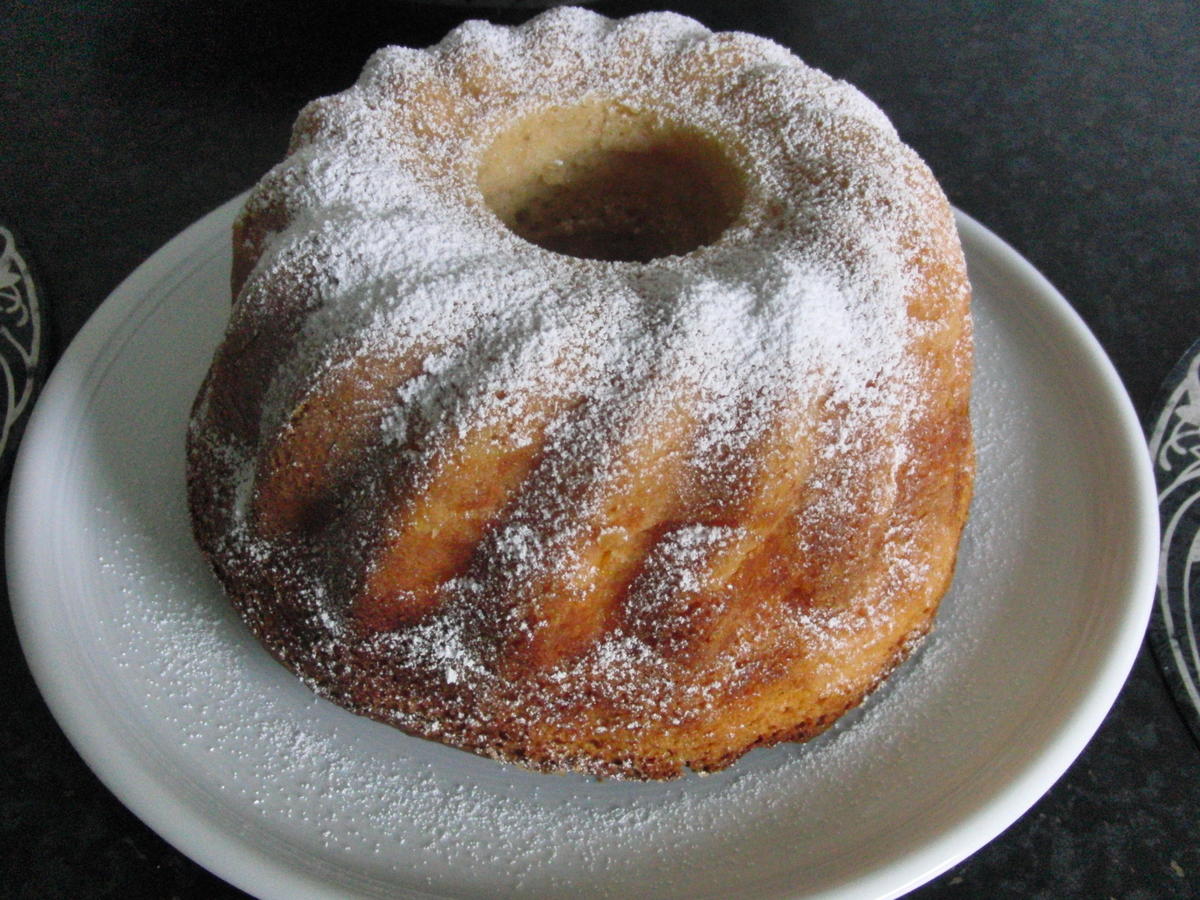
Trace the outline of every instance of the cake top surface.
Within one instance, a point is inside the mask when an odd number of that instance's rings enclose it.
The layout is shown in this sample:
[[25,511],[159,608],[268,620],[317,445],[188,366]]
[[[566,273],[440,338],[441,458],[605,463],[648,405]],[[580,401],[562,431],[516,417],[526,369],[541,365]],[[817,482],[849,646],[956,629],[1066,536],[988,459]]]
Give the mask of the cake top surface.
[[[300,391],[339,343],[425,345],[425,377],[405,385],[404,403],[421,405],[433,417],[503,415],[512,397],[545,391],[625,398],[628,383],[675,392],[685,383],[702,399],[708,442],[753,441],[757,424],[738,414],[748,397],[828,395],[828,402],[878,415],[880,402],[898,394],[873,388],[901,365],[910,323],[904,301],[913,275],[900,250],[905,231],[920,227],[920,208],[907,184],[917,162],[876,107],[850,86],[834,81],[765,39],[734,33],[713,34],[691,19],[665,12],[614,21],[583,10],[559,8],[514,29],[469,21],[430,49],[385,48],[371,57],[356,87],[310,105],[301,116],[291,155],[257,188],[247,208],[283,204],[289,224],[268,243],[245,293],[251,296],[295,270],[298,257],[322,260],[309,291],[315,300],[289,365],[282,366],[264,413],[265,434],[280,426]],[[588,260],[551,253],[512,234],[481,202],[476,178],[479,157],[507,124],[539,109],[577,102],[577,98],[608,98],[714,134],[730,142],[750,193],[740,217],[714,245],[641,264]],[[461,389],[451,409],[445,408],[448,379]]]

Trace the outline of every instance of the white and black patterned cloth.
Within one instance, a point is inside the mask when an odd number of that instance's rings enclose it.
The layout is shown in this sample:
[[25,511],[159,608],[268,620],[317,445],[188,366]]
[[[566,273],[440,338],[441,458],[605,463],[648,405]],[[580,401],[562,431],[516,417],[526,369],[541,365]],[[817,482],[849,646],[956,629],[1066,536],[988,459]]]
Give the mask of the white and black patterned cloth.
[[1200,744],[1200,563],[1200,341],[1196,342],[1178,363],[1162,388],[1161,413],[1152,424],[1149,441],[1158,491],[1162,534],[1156,602],[1150,631],[1153,650],[1195,739]]
[[0,226],[0,368],[3,378],[0,388],[0,471],[7,475],[17,444],[41,382],[45,364],[45,326],[43,300],[36,286],[24,254],[9,228]]

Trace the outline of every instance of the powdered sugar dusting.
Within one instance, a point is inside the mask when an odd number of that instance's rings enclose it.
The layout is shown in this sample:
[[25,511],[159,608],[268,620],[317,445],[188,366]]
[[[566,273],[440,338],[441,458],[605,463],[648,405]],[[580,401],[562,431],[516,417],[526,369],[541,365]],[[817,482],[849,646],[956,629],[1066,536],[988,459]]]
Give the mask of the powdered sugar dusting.
[[[880,447],[875,435],[901,431],[921,400],[909,308],[916,277],[908,248],[927,244],[924,200],[908,188],[925,170],[872,103],[768,41],[741,34],[715,34],[681,15],[649,14],[616,22],[581,10],[559,9],[515,29],[468,22],[427,52],[388,47],[373,56],[355,88],[309,105],[297,125],[291,155],[265,177],[246,204],[245,221],[275,221],[243,290],[230,334],[270,328],[272,311],[294,294],[296,259],[310,265],[292,339],[284,342],[253,416],[258,436],[194,429],[192,439],[240,473],[236,491],[218,516],[231,571],[260,565],[282,553],[253,523],[261,445],[287,430],[315,388],[360,359],[412,356],[412,368],[390,393],[372,441],[405,459],[415,492],[434,482],[445,460],[479,434],[503,433],[508,447],[546,446],[529,488],[482,540],[493,570],[458,574],[438,587],[438,610],[407,628],[372,636],[369,649],[480,697],[498,692],[494,647],[478,635],[497,628],[535,643],[542,624],[536,595],[481,621],[488,596],[523,596],[529,585],[554,584],[582,601],[604,576],[588,554],[591,528],[647,458],[664,460],[650,476],[724,479],[729,496],[755,510],[756,453],[778,460],[786,483],[814,492],[810,515],[845,520],[864,499],[886,511],[912,451],[901,444]],[[748,187],[743,211],[718,241],[684,255],[632,263],[577,259],[541,249],[509,231],[481,200],[476,178],[479,157],[510,123],[549,106],[608,99],[711,134],[726,144]],[[645,570],[632,587],[630,622],[609,628],[588,654],[548,673],[551,680],[586,678],[653,712],[698,687],[675,684],[657,646],[662,622],[639,632],[637,616],[696,592],[732,546],[746,553],[758,538],[741,528],[692,522],[672,530],[648,551]],[[291,585],[330,659],[342,658],[347,607],[327,578],[299,564]],[[837,630],[798,612],[790,628],[832,641]],[[738,675],[734,661],[713,663],[724,684]],[[368,480],[353,487],[369,498],[389,490]],[[637,537],[608,532],[603,539],[618,549]],[[428,730],[437,723],[400,717],[396,724]],[[323,692],[327,679],[309,670],[306,679]],[[813,471],[814,459],[830,463],[831,473]],[[922,574],[903,558],[907,579]]]

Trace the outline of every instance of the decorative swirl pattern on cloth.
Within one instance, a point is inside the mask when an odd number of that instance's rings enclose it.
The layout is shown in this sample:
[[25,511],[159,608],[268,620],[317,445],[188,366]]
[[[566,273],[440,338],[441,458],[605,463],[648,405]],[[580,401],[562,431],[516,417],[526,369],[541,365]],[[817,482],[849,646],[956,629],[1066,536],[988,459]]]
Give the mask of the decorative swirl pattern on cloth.
[[1200,743],[1200,651],[1197,636],[1200,626],[1200,341],[1194,343],[1164,383],[1160,413],[1153,426],[1149,442],[1158,489],[1162,539],[1155,610],[1151,632],[1153,650],[1195,739]]
[[0,452],[6,472],[33,401],[39,387],[44,364],[43,337],[43,312],[40,298],[26,261],[18,250],[16,239],[8,229],[0,226],[0,367],[3,377],[3,390],[0,395],[3,406],[2,429],[0,433]]

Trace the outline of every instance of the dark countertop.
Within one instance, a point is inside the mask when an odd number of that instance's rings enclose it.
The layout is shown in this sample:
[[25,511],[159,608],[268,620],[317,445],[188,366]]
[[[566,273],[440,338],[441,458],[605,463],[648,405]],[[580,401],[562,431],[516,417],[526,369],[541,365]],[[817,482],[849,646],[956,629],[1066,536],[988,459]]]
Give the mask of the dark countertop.
[[[1200,10],[1193,0],[1128,4],[1060,3],[762,2],[597,3],[595,8],[616,15],[651,8],[675,8],[719,29],[738,28],[774,37],[813,64],[854,83],[879,103],[937,174],[953,202],[1010,242],[1063,292],[1108,351],[1144,419],[1165,374],[1200,331]],[[385,43],[428,44],[472,10],[388,2],[67,2],[47,0],[34,4],[5,4],[0,42],[0,220],[23,233],[51,304],[51,327],[60,351],[115,286],[172,235],[255,181],[283,153],[292,120],[305,100],[349,86],[370,51]],[[999,838],[913,895],[917,897],[1188,897],[1200,895],[1200,756],[1145,646],[1117,703],[1086,751],[1047,795]],[[78,758],[49,715],[22,659],[10,617],[0,620],[7,701],[0,712],[0,882],[13,897],[243,897],[171,848],[114,799]],[[488,17],[517,22],[529,13],[500,13]]]

